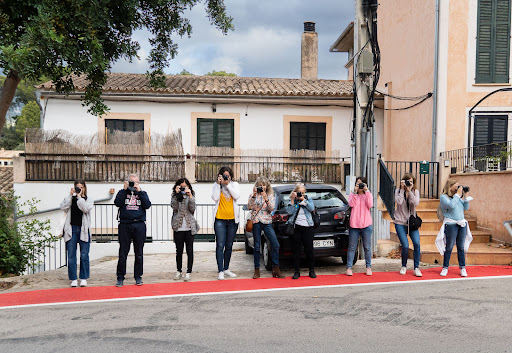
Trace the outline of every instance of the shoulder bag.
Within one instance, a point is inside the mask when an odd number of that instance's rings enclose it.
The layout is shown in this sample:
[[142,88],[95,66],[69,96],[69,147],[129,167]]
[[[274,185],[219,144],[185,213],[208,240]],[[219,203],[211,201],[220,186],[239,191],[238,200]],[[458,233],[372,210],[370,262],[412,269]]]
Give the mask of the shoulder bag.
[[[408,224],[409,232],[410,235],[410,232],[416,230],[420,228],[422,224],[422,220],[419,216],[410,214],[409,218]],[[410,213],[410,208],[409,203],[407,198],[406,197],[405,201],[407,204],[407,205],[409,212]]]
[[250,218],[246,220],[246,223],[245,228],[246,232],[252,232],[253,226],[253,220],[256,215],[260,212],[266,202],[265,200],[260,208],[260,209],[255,212],[253,211],[251,216]]

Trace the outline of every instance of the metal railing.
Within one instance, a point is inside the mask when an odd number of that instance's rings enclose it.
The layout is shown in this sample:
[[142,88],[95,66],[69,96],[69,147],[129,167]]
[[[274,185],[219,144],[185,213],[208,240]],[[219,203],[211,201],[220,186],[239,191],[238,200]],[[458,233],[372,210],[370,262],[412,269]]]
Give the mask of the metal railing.
[[387,170],[394,181],[395,185],[399,185],[399,182],[405,173],[411,173],[416,179],[416,187],[419,191],[422,198],[438,198],[438,186],[439,162],[428,162],[428,174],[420,174],[420,168],[423,162],[397,161],[386,161],[385,164]]
[[466,172],[473,172],[477,171],[481,172],[500,171],[512,168],[512,141],[507,141],[505,142],[488,144],[466,148],[441,152],[440,155],[442,159],[450,161],[451,173]]
[[64,238],[60,238],[56,241],[51,243],[46,247],[42,253],[35,256],[37,262],[33,269],[29,267],[26,272],[28,274],[32,274],[40,272],[58,269],[67,265],[66,244],[63,239]]
[[[113,204],[95,204],[91,216],[91,229],[92,241],[99,242],[114,242],[118,240],[118,234],[117,207]],[[171,226],[172,215],[173,211],[170,204],[153,204],[146,212],[147,238],[147,242],[158,241],[173,241],[173,232]],[[215,204],[197,204],[196,207],[195,217],[200,226],[200,231],[195,237],[196,241],[215,241],[213,227],[214,219],[213,212]],[[243,240],[242,236],[244,233],[245,220],[248,212],[243,209],[244,205],[239,203],[239,208],[240,220],[237,232],[238,235],[237,240]]]
[[395,185],[394,180],[391,175],[383,161],[379,158],[379,194],[388,212],[392,219],[394,219],[395,205]]
[[85,157],[81,160],[63,160],[55,156],[48,155],[45,159],[33,158],[28,155],[25,161],[27,181],[72,181],[78,176],[90,181],[116,182],[126,180],[129,174],[134,173],[138,173],[141,181],[147,182],[154,181],[164,181],[175,180],[185,175],[185,164],[184,157],[180,160],[103,160],[89,159]]
[[244,182],[254,182],[260,176],[266,176],[271,182],[290,183],[295,182],[320,183],[340,183],[342,178],[342,171],[341,166],[345,158],[324,158],[280,157],[231,157],[227,156],[218,161],[214,156],[208,159],[204,157],[198,159],[195,164],[195,177],[198,182],[204,182],[216,180],[219,169],[223,166],[228,166],[234,170],[237,181]]

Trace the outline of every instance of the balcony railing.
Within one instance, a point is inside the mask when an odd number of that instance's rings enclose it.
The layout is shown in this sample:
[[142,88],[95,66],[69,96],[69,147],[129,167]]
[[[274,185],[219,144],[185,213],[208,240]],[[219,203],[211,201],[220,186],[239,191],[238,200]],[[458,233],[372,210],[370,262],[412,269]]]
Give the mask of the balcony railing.
[[245,182],[253,182],[260,176],[266,176],[271,182],[288,183],[298,182],[317,183],[340,183],[342,180],[342,170],[341,166],[345,159],[337,158],[314,158],[292,157],[260,157],[242,156],[238,157],[228,156],[222,157],[198,157],[195,164],[195,177],[198,182],[208,182],[216,180],[219,169],[224,166],[228,166],[234,170],[236,181]]
[[448,151],[440,153],[441,158],[450,161],[451,173],[468,172],[480,172],[501,171],[512,168],[512,141],[507,141],[505,142],[495,143]]
[[132,173],[138,173],[140,180],[145,182],[156,181],[163,181],[176,180],[185,175],[185,156],[162,156],[155,160],[154,156],[147,157],[146,161],[144,157],[135,158],[115,156],[96,155],[80,156],[67,156],[66,160],[62,156],[56,155],[37,155],[31,154],[26,156],[25,164],[26,166],[26,181],[73,181],[78,175],[89,181],[112,182],[124,181]]

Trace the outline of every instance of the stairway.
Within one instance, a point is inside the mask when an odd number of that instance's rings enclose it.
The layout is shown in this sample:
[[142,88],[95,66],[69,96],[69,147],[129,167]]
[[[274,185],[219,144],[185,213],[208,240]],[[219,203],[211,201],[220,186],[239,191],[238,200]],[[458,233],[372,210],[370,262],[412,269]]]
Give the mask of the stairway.
[[[512,250],[498,247],[498,244],[492,243],[492,234],[487,230],[478,226],[476,217],[466,217],[473,236],[473,240],[466,256],[466,265],[508,265],[512,264]],[[443,259],[436,247],[434,242],[442,224],[437,217],[437,208],[439,204],[439,199],[421,199],[417,213],[423,220],[422,227],[420,228],[421,262],[433,264],[437,263],[442,265]],[[395,230],[393,221],[386,210],[383,210],[383,217],[391,222],[390,229],[390,239],[398,243],[400,242]],[[456,247],[453,248],[450,260],[450,264],[454,265],[458,264]],[[413,259],[413,246],[409,237],[409,258]]]

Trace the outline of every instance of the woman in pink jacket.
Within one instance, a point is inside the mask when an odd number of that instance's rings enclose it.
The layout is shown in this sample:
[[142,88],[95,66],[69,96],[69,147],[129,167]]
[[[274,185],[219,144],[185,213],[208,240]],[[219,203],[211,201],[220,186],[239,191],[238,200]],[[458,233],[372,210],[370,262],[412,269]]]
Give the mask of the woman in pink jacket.
[[358,242],[360,236],[362,237],[366,266],[366,275],[372,275],[371,266],[371,260],[372,256],[371,249],[372,221],[370,210],[373,205],[373,197],[368,189],[367,180],[365,177],[358,177],[356,181],[354,190],[349,196],[349,205],[352,209],[350,218],[349,241],[347,259],[347,269],[346,274],[352,276],[353,274],[352,267]]

